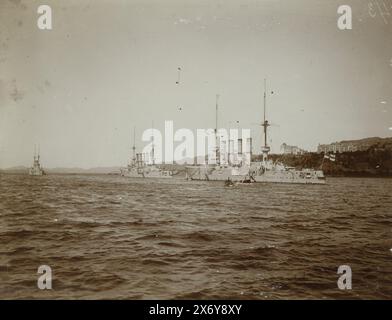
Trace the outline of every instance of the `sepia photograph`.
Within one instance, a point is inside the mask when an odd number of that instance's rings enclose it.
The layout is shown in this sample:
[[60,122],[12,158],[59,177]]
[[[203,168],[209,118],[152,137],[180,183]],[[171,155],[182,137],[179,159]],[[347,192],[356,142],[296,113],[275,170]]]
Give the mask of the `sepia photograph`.
[[[178,317],[204,315],[239,318],[246,309],[241,300],[392,300],[392,0],[0,0],[0,300],[149,300],[145,315]],[[195,301],[190,310],[180,305],[159,303],[185,300]],[[230,302],[207,303],[214,300]]]

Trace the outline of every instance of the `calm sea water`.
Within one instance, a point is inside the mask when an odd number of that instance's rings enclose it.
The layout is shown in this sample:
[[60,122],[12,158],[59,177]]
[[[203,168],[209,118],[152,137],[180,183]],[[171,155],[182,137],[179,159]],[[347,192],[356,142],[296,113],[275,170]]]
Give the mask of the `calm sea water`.
[[[51,175],[40,177],[17,175],[0,175],[0,299],[22,298],[153,299],[157,298],[194,299],[230,298],[238,299],[373,298],[392,299],[392,179],[330,178],[325,186],[254,184],[228,188],[220,182],[190,182],[179,180],[134,179],[102,175]],[[45,263],[53,269],[53,289],[44,291],[37,289],[37,268]],[[350,292],[337,289],[337,268],[344,264],[351,266],[353,288]]]

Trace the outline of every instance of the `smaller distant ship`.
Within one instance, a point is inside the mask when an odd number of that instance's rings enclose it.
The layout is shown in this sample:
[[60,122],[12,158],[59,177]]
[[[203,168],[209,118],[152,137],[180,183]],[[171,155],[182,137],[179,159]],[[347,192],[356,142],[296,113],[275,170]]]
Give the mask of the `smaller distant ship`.
[[29,175],[34,176],[41,176],[45,174],[44,170],[43,170],[41,165],[40,162],[40,153],[38,150],[38,154],[34,153],[34,157],[33,166],[31,167],[29,171]]
[[121,176],[128,177],[152,178],[172,178],[173,172],[169,170],[164,170],[155,165],[154,160],[152,163],[148,163],[146,160],[145,154],[139,153],[134,154],[137,157],[133,157],[127,167],[121,170]]
[[152,144],[152,149],[150,155],[142,153],[136,153],[135,138],[135,128],[134,131],[134,141],[132,149],[133,155],[131,160],[127,167],[121,170],[121,176],[128,177],[153,178],[173,178],[173,172],[169,170],[164,170],[158,167],[155,163],[154,148],[154,144]]

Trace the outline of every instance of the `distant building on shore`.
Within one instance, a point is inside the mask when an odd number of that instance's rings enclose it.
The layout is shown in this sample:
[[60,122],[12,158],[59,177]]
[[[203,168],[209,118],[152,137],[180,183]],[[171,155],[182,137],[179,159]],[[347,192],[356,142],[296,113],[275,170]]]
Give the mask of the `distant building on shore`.
[[351,140],[336,142],[329,144],[319,144],[317,149],[317,153],[341,153],[346,152],[365,151],[374,145],[390,143],[391,138],[385,138],[373,137],[371,138],[367,138],[359,140]]
[[296,146],[291,146],[285,143],[283,143],[280,148],[282,153],[285,154],[290,154],[297,155],[304,154],[306,151]]

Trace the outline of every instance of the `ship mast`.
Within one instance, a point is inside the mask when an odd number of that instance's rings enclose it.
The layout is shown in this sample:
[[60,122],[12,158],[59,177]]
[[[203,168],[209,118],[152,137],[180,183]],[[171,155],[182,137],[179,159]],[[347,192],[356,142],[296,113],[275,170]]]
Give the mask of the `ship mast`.
[[155,155],[154,140],[154,123],[152,120],[152,146],[151,155],[152,161],[152,165],[155,165]]
[[218,128],[218,104],[219,94],[216,94],[216,108],[215,131],[216,145],[215,152],[216,164],[219,165],[220,165],[220,149],[219,145]]
[[263,161],[265,165],[268,157],[268,154],[270,150],[270,148],[267,144],[267,129],[270,125],[266,119],[266,79],[264,79],[264,120],[262,124],[262,125],[264,128],[264,146],[262,147]]
[[133,134],[133,140],[132,155],[133,158],[132,159],[134,163],[136,160],[136,145],[135,140],[136,132],[136,128],[134,125]]

